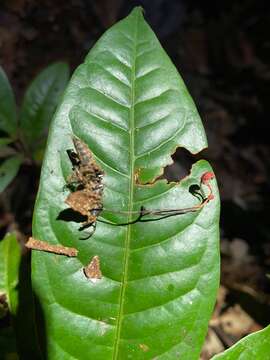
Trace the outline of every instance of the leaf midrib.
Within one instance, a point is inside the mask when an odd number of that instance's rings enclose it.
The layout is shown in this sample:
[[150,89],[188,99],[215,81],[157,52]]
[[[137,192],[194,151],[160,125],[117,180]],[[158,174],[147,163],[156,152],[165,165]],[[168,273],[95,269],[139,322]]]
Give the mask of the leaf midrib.
[[[134,137],[134,133],[135,129],[134,122],[134,115],[135,93],[136,66],[137,39],[138,25],[138,13],[136,19],[136,23],[134,32],[133,59],[133,65],[131,69],[131,96],[130,115],[129,119],[130,127],[129,131],[130,133],[130,180],[129,185],[128,222],[132,221],[133,200],[134,194],[134,166],[135,160]],[[131,230],[131,225],[128,225],[127,228],[125,241],[124,246],[124,269],[122,279],[122,283],[119,300],[120,300],[118,316],[117,315],[116,332],[113,356],[113,360],[117,360],[119,350],[123,315],[125,294],[127,283],[130,250]]]

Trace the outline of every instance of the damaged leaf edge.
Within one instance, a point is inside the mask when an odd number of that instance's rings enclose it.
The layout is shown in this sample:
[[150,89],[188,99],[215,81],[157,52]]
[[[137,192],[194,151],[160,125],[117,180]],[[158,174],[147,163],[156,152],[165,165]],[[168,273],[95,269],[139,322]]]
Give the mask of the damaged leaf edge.
[[[175,154],[178,149],[184,149],[194,156],[199,154],[208,148],[208,144],[206,143],[207,144],[197,151],[193,151],[188,149],[183,145],[180,144],[171,149],[168,155],[167,153],[166,160],[167,162],[162,165],[159,169],[160,169],[158,173],[150,180],[146,182],[140,181],[140,174],[143,170],[148,168],[143,167],[135,168],[134,172],[137,176],[135,182],[136,185],[141,186],[146,186],[155,184],[160,181],[164,181],[168,184],[172,184],[179,185],[181,182],[183,180],[190,176],[193,166],[199,161],[203,160],[205,159],[201,159],[192,164],[188,174],[182,178],[177,181],[170,181],[165,178],[166,179],[159,179],[164,175],[164,171],[166,167],[174,164],[175,162],[173,159],[173,155]],[[207,142],[206,138],[205,139]]]

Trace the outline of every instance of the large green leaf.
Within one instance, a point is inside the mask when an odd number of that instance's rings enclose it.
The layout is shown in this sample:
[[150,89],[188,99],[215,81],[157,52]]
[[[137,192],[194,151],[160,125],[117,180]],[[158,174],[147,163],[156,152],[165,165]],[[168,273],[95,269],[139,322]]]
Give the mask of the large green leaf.
[[212,360],[270,360],[270,325],[264,329],[255,333],[249,335],[242,339],[229,349],[224,352],[213,357]]
[[11,182],[14,179],[18,172],[21,164],[22,163],[22,159],[21,155],[15,155],[11,157],[3,161],[3,162],[0,166],[0,193],[6,189],[6,188]]
[[44,146],[49,125],[55,111],[56,107],[60,100],[69,78],[69,68],[67,64],[59,62],[60,63],[55,63],[49,66],[40,73],[37,76],[30,85],[26,92],[22,105],[20,117],[20,125],[23,137],[30,149],[36,149],[41,146]]
[[[195,153],[206,146],[205,134],[198,114],[182,80],[152,31],[144,20],[140,9],[136,8],[128,17],[108,30],[90,52],[85,61],[76,71],[65,93],[63,101],[57,112],[51,128],[42,171],[40,186],[35,209],[33,231],[35,237],[48,242],[79,248],[78,258],[68,258],[43,252],[33,252],[32,275],[34,289],[40,302],[45,323],[46,348],[48,359],[189,359],[198,359],[215,299],[219,278],[218,222],[219,214],[219,201],[217,187],[213,183],[215,199],[200,211],[153,222],[138,223],[127,226],[115,226],[99,222],[93,236],[87,241],[80,240],[82,233],[78,231],[80,224],[59,219],[59,215],[67,206],[64,201],[69,193],[63,188],[71,171],[71,165],[65,150],[72,148],[72,133],[86,142],[105,173],[104,208],[118,210],[138,210],[142,204],[147,208],[180,208],[195,205],[199,201],[188,191],[191,185],[200,183],[201,174],[212,169],[206,161],[200,161],[192,167],[191,174],[179,183],[168,183],[164,180],[159,180],[150,185],[139,185],[138,181],[153,180],[171,160],[171,154],[177,146],[182,146]],[[100,258],[103,279],[95,284],[85,277],[82,269],[97,254]],[[121,223],[134,217],[103,211],[101,219]]]
[[10,135],[14,135],[17,129],[16,110],[16,106],[13,92],[7,77],[1,66],[0,67],[0,129]]

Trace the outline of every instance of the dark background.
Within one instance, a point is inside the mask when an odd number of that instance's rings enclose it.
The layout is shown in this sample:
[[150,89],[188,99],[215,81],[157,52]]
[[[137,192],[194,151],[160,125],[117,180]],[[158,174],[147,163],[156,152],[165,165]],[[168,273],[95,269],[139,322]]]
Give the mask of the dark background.
[[[270,322],[270,281],[266,274],[270,273],[269,174],[270,156],[269,140],[270,37],[270,1],[246,0],[240,1],[226,0],[213,2],[205,1],[148,0],[142,1],[103,0],[95,1],[88,0],[58,1],[11,0],[0,2],[0,62],[9,77],[19,104],[26,87],[37,73],[50,63],[61,60],[68,62],[72,70],[80,64],[89,50],[106,29],[130,12],[134,6],[141,5],[145,10],[145,16],[182,76],[200,112],[206,131],[210,147],[195,158],[207,158],[214,168],[219,184],[222,202],[221,223],[222,281],[226,293],[220,301],[223,309],[239,304],[254,321],[256,330]],[[39,169],[33,171],[31,180],[24,181],[27,168],[22,168],[17,180],[22,186],[12,206],[9,210],[20,231],[27,236],[31,233],[31,219],[34,200],[38,184]],[[196,160],[184,149],[178,149],[174,157],[177,162],[166,170],[167,179],[176,180],[188,173],[191,163]],[[1,232],[9,225],[7,220],[2,227]],[[224,344],[231,345],[226,341],[221,337]]]

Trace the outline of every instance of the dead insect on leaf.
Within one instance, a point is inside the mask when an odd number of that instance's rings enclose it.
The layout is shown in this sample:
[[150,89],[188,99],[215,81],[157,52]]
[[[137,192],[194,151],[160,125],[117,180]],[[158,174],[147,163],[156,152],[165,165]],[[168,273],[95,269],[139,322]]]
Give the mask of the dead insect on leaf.
[[[155,221],[169,217],[188,213],[198,211],[214,198],[212,189],[210,182],[214,177],[213,172],[206,172],[201,176],[200,185],[194,185],[197,189],[193,195],[200,199],[200,203],[192,207],[177,209],[169,209],[147,210],[142,205],[139,211],[121,211],[103,208],[102,200],[103,188],[103,179],[104,173],[95,160],[88,146],[81,140],[73,136],[73,142],[76,152],[72,150],[66,150],[73,167],[73,172],[66,183],[71,192],[68,196],[65,201],[73,210],[83,215],[87,219],[82,225],[79,230],[83,230],[91,227],[91,231],[85,239],[88,239],[95,231],[97,219],[102,210],[113,213],[126,214],[136,214],[139,216],[131,221],[124,223],[112,223],[109,221],[99,219],[100,222],[118,226],[130,225],[139,222]],[[210,192],[208,196],[205,196],[202,185],[207,186]],[[150,218],[146,215],[153,216]]]
[[85,188],[92,189],[96,187],[99,189],[102,188],[102,180],[104,173],[96,162],[94,158],[92,153],[86,144],[81,140],[76,137],[73,137],[73,142],[76,152],[72,150],[67,150],[67,153],[71,162],[73,166],[73,172],[67,183],[68,187],[74,184],[80,189]]
[[82,225],[79,230],[83,230],[87,228],[91,228],[91,232],[88,234],[87,239],[91,236],[95,230],[97,217],[102,210],[103,179],[104,173],[96,162],[88,146],[82,141],[76,137],[73,137],[73,142],[76,152],[72,150],[66,150],[73,167],[73,172],[67,182],[67,186],[71,191],[65,202],[75,211],[86,217],[87,219]]
[[50,243],[44,241],[38,240],[32,237],[31,236],[25,245],[28,248],[36,250],[48,252],[71,257],[76,257],[78,254],[78,250],[74,248],[70,247],[67,247],[59,245],[55,245],[49,244]]
[[99,255],[98,257],[97,255],[93,257],[91,261],[88,265],[84,267],[84,273],[86,277],[90,280],[95,283],[101,279],[102,278],[102,274],[100,268],[100,264]]

